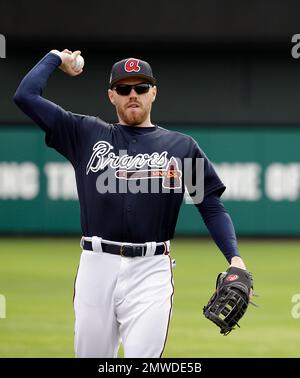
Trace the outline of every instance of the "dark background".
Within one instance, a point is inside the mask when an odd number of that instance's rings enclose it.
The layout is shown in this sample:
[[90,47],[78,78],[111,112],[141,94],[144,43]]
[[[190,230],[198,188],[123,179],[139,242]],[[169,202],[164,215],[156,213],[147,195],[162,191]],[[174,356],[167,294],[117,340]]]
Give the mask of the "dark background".
[[128,57],[138,57],[149,61],[158,80],[159,95],[153,110],[153,121],[160,124],[235,125],[256,125],[269,124],[273,126],[291,125],[298,126],[300,119],[299,105],[300,79],[300,62],[292,58],[291,51],[293,44],[290,39],[300,31],[299,15],[300,5],[298,1],[199,1],[188,0],[184,1],[87,1],[77,3],[73,1],[53,2],[0,0],[0,33],[6,36],[7,44],[7,59],[0,59],[0,124],[30,123],[29,119],[18,110],[12,101],[13,94],[24,74],[51,49],[80,49],[86,61],[84,73],[78,78],[69,78],[61,72],[55,73],[46,90],[46,96],[68,109],[78,113],[97,115],[108,121],[115,121],[115,113],[107,98],[106,92],[111,66],[115,61]]

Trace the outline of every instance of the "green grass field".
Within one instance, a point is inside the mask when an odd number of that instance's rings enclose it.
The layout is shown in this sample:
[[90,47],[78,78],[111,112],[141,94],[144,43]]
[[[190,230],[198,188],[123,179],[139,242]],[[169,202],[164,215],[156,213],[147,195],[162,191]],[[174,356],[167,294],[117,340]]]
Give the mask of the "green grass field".
[[[240,323],[241,327],[226,337],[221,336],[217,328],[202,315],[202,308],[213,292],[217,273],[227,269],[227,263],[212,241],[177,240],[172,243],[172,255],[176,260],[176,266],[174,270],[175,288],[173,315],[164,357],[300,357],[300,318],[293,318],[291,314],[293,304],[291,300],[293,295],[300,292],[300,241],[239,241],[240,250],[248,268],[254,275],[255,291],[260,295],[255,300],[259,308],[250,307],[247,313]],[[11,239],[1,238],[0,243],[0,293],[6,297],[6,318],[0,319],[0,357],[73,357],[73,325],[74,319],[72,303],[74,278],[80,254],[78,239]]]

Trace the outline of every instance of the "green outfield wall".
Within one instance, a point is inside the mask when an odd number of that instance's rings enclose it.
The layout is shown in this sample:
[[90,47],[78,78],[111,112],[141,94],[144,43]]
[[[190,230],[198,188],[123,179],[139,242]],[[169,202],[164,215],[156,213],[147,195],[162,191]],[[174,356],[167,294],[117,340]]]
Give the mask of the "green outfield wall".
[[[233,219],[237,233],[241,235],[296,236],[300,234],[300,129],[294,128],[248,127],[244,128],[188,127],[168,127],[192,136],[214,164],[227,189],[222,198]],[[79,208],[73,170],[70,164],[55,151],[45,146],[43,133],[37,127],[0,127],[0,233],[80,233]],[[193,205],[185,202],[182,207],[177,227],[177,234],[195,235],[208,233],[197,210]]]

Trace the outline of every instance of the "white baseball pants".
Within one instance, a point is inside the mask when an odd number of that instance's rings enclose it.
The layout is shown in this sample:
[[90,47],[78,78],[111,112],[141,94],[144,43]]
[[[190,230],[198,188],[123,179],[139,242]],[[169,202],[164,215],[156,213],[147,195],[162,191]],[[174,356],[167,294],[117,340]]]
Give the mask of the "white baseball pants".
[[124,257],[107,253],[82,250],[75,286],[74,306],[75,312],[75,351],[76,357],[112,358],[117,356],[120,341],[123,345],[125,358],[154,358],[161,357],[165,346],[172,309],[173,295],[174,290],[171,258],[167,255],[160,255],[148,257]]

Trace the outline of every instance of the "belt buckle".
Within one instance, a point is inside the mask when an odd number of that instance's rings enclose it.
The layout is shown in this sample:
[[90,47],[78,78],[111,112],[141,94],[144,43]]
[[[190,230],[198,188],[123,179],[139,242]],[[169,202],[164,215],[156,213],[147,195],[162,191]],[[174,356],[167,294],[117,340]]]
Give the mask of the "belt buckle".
[[128,254],[127,252],[129,251],[126,252],[126,247],[131,247],[132,249],[132,246],[130,245],[122,244],[120,247],[120,255],[123,257],[133,257],[132,254]]
[[[140,254],[138,254],[137,255],[136,250],[141,247],[137,247],[132,245],[126,245],[122,244],[120,248],[120,255],[123,257],[131,257],[133,258],[137,256],[140,256]],[[126,249],[127,247],[129,248],[127,249]],[[130,250],[127,250],[129,249],[130,247]]]
[[124,249],[124,245],[122,244],[120,248],[120,255],[123,257],[127,257],[123,255]]

